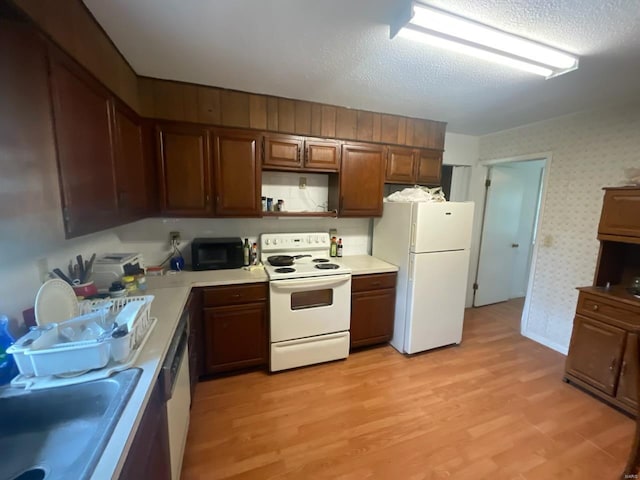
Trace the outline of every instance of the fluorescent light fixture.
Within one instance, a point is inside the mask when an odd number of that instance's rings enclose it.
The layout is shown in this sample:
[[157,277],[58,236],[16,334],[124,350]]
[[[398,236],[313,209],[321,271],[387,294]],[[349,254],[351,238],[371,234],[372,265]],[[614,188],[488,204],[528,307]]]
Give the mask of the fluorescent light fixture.
[[550,78],[578,69],[579,61],[577,57],[551,47],[494,28],[412,0],[399,23],[391,26],[391,39],[397,35],[473,56]]

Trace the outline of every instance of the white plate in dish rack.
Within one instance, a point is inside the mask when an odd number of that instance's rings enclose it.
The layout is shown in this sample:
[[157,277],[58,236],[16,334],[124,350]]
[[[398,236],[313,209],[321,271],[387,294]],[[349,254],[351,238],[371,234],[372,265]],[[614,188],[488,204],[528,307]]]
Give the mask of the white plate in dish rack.
[[37,294],[35,302],[34,310],[36,322],[40,327],[51,323],[59,323],[77,316],[79,308],[77,298],[73,290],[69,284],[60,279],[50,279],[42,285]]

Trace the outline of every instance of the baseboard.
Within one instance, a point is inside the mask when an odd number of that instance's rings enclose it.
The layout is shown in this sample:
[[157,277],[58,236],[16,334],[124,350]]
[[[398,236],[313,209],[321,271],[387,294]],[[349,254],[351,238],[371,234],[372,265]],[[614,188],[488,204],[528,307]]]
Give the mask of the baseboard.
[[522,332],[522,335],[530,339],[562,354],[566,356],[568,352],[568,347],[555,343],[544,337],[528,332]]

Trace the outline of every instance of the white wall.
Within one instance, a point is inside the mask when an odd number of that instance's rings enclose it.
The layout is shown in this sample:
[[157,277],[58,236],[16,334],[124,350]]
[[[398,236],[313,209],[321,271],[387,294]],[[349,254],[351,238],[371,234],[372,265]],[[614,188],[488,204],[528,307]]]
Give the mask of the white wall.
[[445,141],[443,159],[443,164],[450,165],[463,165],[472,166],[477,163],[479,156],[479,137],[447,132],[445,136]]
[[231,236],[249,238],[250,242],[255,242],[261,233],[315,232],[313,231],[327,232],[332,228],[336,228],[338,237],[342,238],[344,246],[343,251],[344,256],[350,255],[369,254],[371,249],[370,230],[370,219],[364,218],[343,219],[329,218],[271,218],[249,219],[233,218],[225,219],[149,218],[115,229],[115,232],[122,243],[122,248],[127,251],[142,252],[147,265],[156,264],[165,259],[171,252],[168,246],[169,231],[179,231],[183,240],[180,248],[187,263],[190,263],[190,241],[197,237],[222,237]]
[[[577,295],[575,287],[592,284],[599,244],[596,237],[603,196],[602,187],[620,185],[624,181],[623,168],[640,166],[640,105],[632,105],[570,115],[486,136],[480,138],[480,160],[507,158],[549,151],[554,155],[550,168],[545,202],[541,215],[541,229],[538,233],[539,238],[549,237],[552,243],[548,246],[540,245],[534,274],[528,319],[524,334],[560,351],[566,352],[570,338]],[[482,199],[484,168],[478,165],[471,185],[473,199]]]

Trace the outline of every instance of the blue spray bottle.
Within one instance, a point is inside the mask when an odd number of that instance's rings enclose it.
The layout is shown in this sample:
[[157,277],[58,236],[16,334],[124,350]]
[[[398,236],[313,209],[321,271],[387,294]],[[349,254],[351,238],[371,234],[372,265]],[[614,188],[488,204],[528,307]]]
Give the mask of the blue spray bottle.
[[17,367],[11,354],[6,353],[7,348],[15,342],[8,330],[9,319],[4,315],[0,315],[0,386],[9,383],[18,373]]

